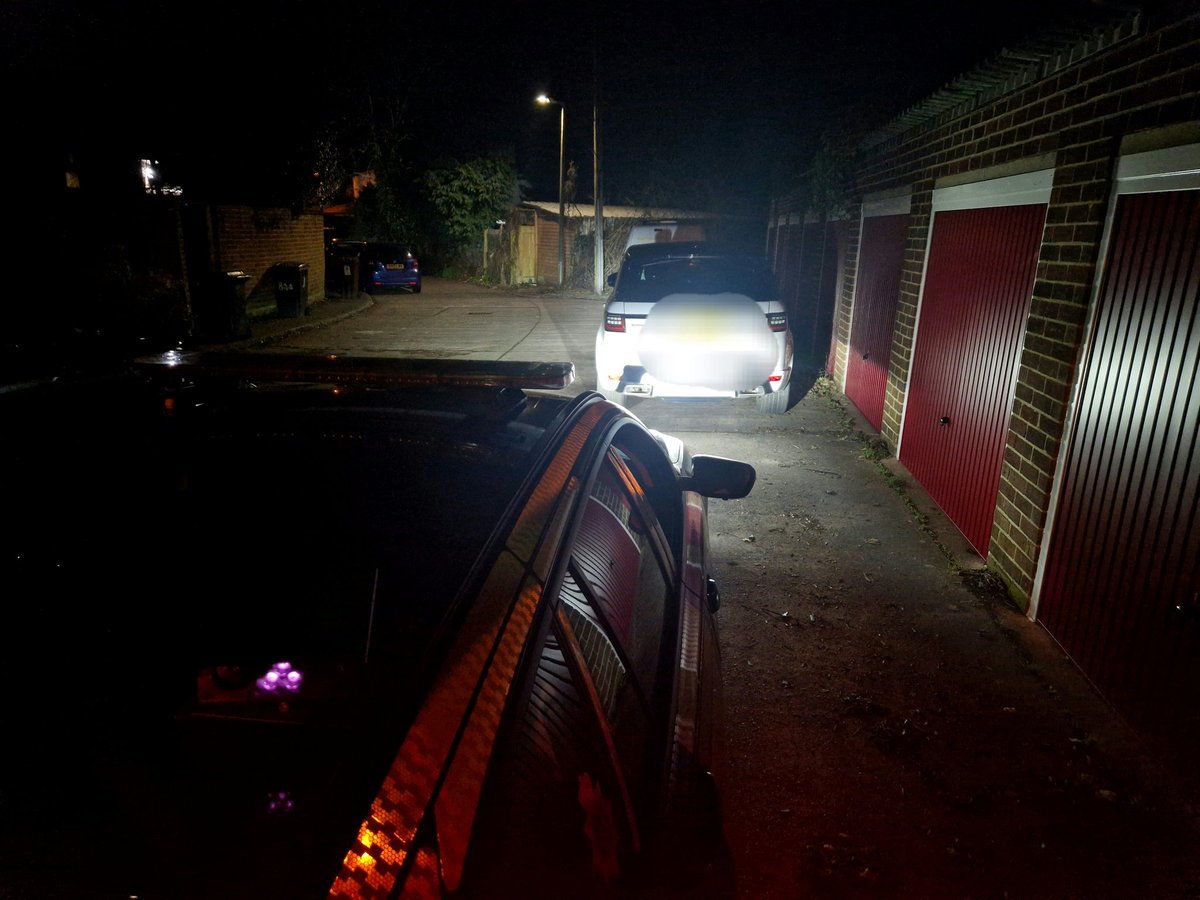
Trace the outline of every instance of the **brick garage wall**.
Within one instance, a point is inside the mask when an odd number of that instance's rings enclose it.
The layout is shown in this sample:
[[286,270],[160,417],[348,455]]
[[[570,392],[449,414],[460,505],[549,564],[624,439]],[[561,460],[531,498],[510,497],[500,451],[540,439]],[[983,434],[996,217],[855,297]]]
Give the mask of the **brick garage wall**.
[[[937,180],[973,181],[1039,168],[1048,158],[1055,172],[1016,389],[988,558],[989,567],[1005,579],[1014,598],[1027,609],[1050,503],[1052,475],[1062,446],[1069,395],[1079,367],[1079,351],[1091,298],[1116,159],[1122,137],[1195,124],[1200,118],[1200,16],[1193,9],[1158,22],[1143,17],[1082,45],[1038,77],[1030,77],[986,102],[971,100],[865,148],[857,169],[856,196],[902,187],[912,188],[912,221],[897,311],[883,421],[883,436],[894,447],[899,436],[906,377],[911,363],[921,280],[929,237],[933,189]],[[840,307],[848,311],[835,322],[839,346],[848,344],[858,233],[850,233]],[[839,352],[837,378],[844,383],[844,352]]]
[[847,209],[842,231],[840,277],[833,329],[833,370],[827,373],[844,390],[853,309],[850,300],[854,296],[861,238],[861,203],[854,203]]
[[220,206],[210,210],[210,236],[213,270],[218,272],[240,270],[250,276],[248,301],[274,301],[274,264],[281,262],[302,262],[308,265],[309,300],[324,299],[325,271],[323,216],[318,213],[301,213],[296,215],[286,208],[258,208],[246,206]]
[[804,221],[803,214],[796,212],[779,212],[770,231],[771,242],[768,250],[772,267],[776,274],[781,295],[789,316],[793,316],[799,303],[801,267],[800,263]]

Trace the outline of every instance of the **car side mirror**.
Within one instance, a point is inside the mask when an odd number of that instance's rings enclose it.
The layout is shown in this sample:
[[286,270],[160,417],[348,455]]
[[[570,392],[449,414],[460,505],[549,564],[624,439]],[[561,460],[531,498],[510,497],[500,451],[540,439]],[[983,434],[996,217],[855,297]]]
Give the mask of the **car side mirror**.
[[609,287],[615,286],[616,281],[617,277],[617,273],[614,272],[609,274],[606,278],[606,282]]
[[696,455],[691,458],[691,474],[680,479],[682,488],[716,499],[741,499],[749,494],[756,480],[756,470],[750,464],[737,460],[721,457],[705,455]]

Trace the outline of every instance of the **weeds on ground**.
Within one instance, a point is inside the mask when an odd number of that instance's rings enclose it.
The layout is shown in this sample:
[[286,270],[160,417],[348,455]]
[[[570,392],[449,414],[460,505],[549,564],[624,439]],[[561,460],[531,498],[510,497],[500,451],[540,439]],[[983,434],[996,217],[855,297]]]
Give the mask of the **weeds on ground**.
[[897,493],[917,524],[932,540],[946,559],[951,571],[961,574],[965,572],[958,564],[953,554],[939,539],[936,533],[930,526],[928,516],[920,510],[906,492],[906,482],[882,463],[893,456],[890,446],[884,438],[868,436],[860,429],[855,419],[847,410],[842,401],[842,396],[835,390],[832,380],[823,372],[816,381],[812,390],[815,394],[824,398],[841,413],[841,427],[847,438],[855,440],[860,444],[862,458],[873,461],[888,487]]
[[932,541],[945,558],[949,573],[960,575],[974,595],[987,602],[1019,609],[1003,579],[992,570],[963,568],[953,553],[940,539],[930,524],[929,516],[920,509],[908,494],[906,481],[886,466],[883,462],[894,457],[890,447],[884,438],[870,436],[861,430],[858,420],[850,414],[832,380],[823,372],[812,388],[815,395],[823,397],[840,413],[842,430],[847,439],[858,441],[863,459],[874,462],[886,485],[897,494],[918,526]]
[[823,370],[816,378],[810,390],[813,395],[821,397],[835,403],[840,407],[840,403],[837,403],[832,381]]
[[890,448],[886,441],[881,438],[871,439],[864,435],[860,435],[860,439],[863,445],[863,455],[865,459],[873,461],[879,461],[891,457],[892,455]]

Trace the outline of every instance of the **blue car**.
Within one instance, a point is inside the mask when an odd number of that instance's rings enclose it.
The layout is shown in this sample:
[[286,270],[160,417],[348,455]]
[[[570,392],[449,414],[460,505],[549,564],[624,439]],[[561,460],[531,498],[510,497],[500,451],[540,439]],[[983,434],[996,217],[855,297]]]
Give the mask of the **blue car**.
[[420,293],[422,288],[422,277],[419,262],[409,246],[400,243],[378,242],[367,242],[362,246],[361,265],[364,290],[370,292],[404,290],[414,293]]

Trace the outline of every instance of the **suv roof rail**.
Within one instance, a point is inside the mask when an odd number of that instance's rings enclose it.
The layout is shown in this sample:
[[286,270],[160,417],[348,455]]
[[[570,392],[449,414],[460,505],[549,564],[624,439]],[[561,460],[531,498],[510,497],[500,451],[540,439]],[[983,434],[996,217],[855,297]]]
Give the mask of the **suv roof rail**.
[[358,357],[338,355],[304,355],[168,351],[161,354],[133,359],[134,370],[146,375],[243,379],[248,380],[306,382],[384,387],[433,386],[495,387],[540,390],[560,390],[575,381],[575,365],[571,362],[540,362],[505,360],[480,360]]

